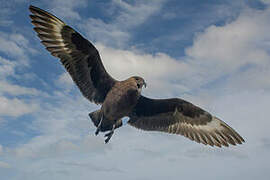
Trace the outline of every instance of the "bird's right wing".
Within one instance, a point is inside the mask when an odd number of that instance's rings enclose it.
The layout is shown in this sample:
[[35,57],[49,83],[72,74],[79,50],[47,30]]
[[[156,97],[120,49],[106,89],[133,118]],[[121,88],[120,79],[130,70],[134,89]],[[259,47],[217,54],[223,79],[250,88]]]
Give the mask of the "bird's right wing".
[[64,66],[71,76],[73,80],[79,88],[83,95],[92,102],[99,104],[103,102],[108,92],[116,82],[106,71],[101,61],[100,55],[97,50],[89,41],[84,38],[77,32],[69,26],[59,19],[53,15],[39,8],[30,5],[29,9],[32,13],[30,16],[32,20],[32,24],[35,26],[34,29],[37,33],[39,38],[42,40],[41,42],[52,55],[59,58]]
[[183,135],[184,136],[199,143],[208,144],[212,146],[218,146],[218,147],[231,145],[242,144],[244,140],[237,132],[224,122],[216,117],[213,116],[207,112],[200,108],[188,102],[181,99],[173,98],[175,99],[152,99],[142,96],[141,96],[138,102],[133,111],[130,115],[130,119],[128,122],[130,125],[140,129],[151,131],[160,131],[170,133]]

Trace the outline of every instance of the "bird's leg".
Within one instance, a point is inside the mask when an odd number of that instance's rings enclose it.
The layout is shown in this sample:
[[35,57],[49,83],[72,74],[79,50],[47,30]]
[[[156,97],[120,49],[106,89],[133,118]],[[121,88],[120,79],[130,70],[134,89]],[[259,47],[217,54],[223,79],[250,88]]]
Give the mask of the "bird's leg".
[[105,139],[105,143],[108,143],[112,136],[114,132],[115,126],[115,124],[114,124],[110,132],[104,135],[106,136],[103,137],[108,137]]
[[97,136],[101,128],[102,120],[103,122],[103,115],[102,113],[100,121],[97,127],[95,134]]

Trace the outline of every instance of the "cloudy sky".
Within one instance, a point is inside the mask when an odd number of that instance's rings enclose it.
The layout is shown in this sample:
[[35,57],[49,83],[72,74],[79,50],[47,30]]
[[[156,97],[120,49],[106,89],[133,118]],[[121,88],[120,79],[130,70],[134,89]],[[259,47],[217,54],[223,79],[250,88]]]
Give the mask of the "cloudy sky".
[[[136,180],[155,179],[226,179],[265,180],[270,178],[270,134],[269,129],[270,121],[268,116],[270,101],[270,0],[203,0],[135,0],[88,0],[45,0],[36,1],[16,0],[0,0],[0,13],[0,179],[19,180],[65,180],[108,179],[106,178],[121,180],[132,179]],[[94,43],[98,49],[107,70],[115,78],[121,80],[133,75],[144,76],[148,85],[142,94],[155,98],[180,97],[202,107],[234,127],[245,139],[246,143],[239,146],[219,149],[198,144],[183,137],[155,132],[143,132],[127,125],[117,130],[110,143],[105,145],[103,135],[94,136],[95,128],[88,117],[88,113],[100,108],[84,99],[56,58],[52,57],[41,45],[33,30],[30,22],[28,7],[31,4],[52,12]]]

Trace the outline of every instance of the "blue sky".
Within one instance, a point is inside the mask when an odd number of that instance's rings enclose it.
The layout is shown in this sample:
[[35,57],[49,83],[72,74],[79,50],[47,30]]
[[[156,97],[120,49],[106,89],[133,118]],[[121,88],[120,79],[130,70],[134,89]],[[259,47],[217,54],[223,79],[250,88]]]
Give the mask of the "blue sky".
[[[76,179],[80,180],[100,178],[120,179],[175,179],[180,177],[186,179],[253,179],[258,178],[262,180],[269,178],[270,156],[269,120],[268,115],[270,104],[270,0],[262,0],[233,1],[227,0],[206,0],[202,1],[188,0],[155,0],[143,1],[118,0],[106,1],[67,0],[35,1],[15,0],[5,1],[0,2],[0,172],[1,178],[14,180],[25,179],[34,180],[53,179],[61,180]],[[117,79],[121,80],[133,75],[144,76],[148,85],[142,94],[155,98],[178,97],[186,99],[219,117],[236,129],[247,140],[244,145],[222,149],[210,147],[195,143],[183,137],[156,132],[144,132],[128,126],[119,129],[112,138],[110,143],[105,145],[103,136],[94,136],[95,129],[87,114],[99,108],[82,97],[79,91],[57,59],[51,56],[40,43],[33,30],[30,21],[28,7],[31,4],[53,13],[93,42],[100,52],[104,64],[109,73]]]

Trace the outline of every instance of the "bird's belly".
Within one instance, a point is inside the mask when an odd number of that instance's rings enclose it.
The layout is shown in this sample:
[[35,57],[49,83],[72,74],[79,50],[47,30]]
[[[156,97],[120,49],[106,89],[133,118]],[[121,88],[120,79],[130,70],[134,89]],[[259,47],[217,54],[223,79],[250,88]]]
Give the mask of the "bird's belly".
[[105,101],[102,106],[103,112],[105,117],[109,120],[113,120],[115,121],[125,116],[129,115],[132,110],[136,104],[139,96],[138,97],[138,92],[135,90],[131,90],[129,89],[125,91],[125,90],[114,89],[111,93],[109,93],[105,100]]

